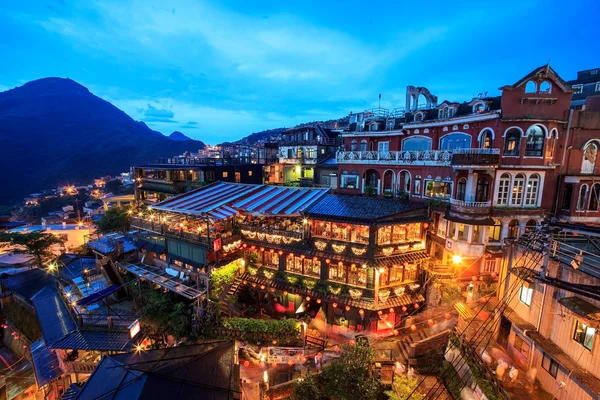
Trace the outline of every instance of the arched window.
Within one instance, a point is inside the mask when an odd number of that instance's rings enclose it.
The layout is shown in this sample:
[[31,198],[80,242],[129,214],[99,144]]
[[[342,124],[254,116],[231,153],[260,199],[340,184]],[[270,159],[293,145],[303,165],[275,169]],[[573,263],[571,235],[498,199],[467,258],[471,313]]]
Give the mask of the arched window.
[[552,158],[554,154],[554,149],[556,142],[556,138],[553,132],[547,140],[546,143],[545,157],[548,158]]
[[562,200],[561,209],[568,210],[570,210],[571,206],[571,201],[573,194],[573,184],[566,184],[564,187]]
[[536,93],[537,91],[537,84],[533,81],[528,81],[525,88],[525,93]]
[[537,174],[532,174],[527,181],[526,193],[525,198],[525,206],[536,206],[538,197],[540,180],[540,176]]
[[519,174],[514,177],[511,198],[511,205],[516,206],[521,206],[523,199],[523,190],[525,181],[525,177],[523,174]]
[[431,150],[432,146],[432,139],[428,137],[422,136],[412,137],[403,140],[402,145],[402,151],[427,150]]
[[462,178],[458,180],[457,184],[456,195],[456,199],[465,201],[466,189],[467,182],[466,178]]
[[350,146],[350,151],[356,151],[357,149],[357,142],[356,140],[352,140]]
[[411,176],[410,172],[406,171],[401,171],[398,175],[398,189],[406,193],[406,194],[410,193]]
[[508,206],[508,201],[510,188],[511,176],[505,172],[500,178],[498,189],[498,196],[497,205],[502,206]]
[[508,237],[512,239],[518,239],[518,238],[520,234],[520,226],[518,220],[512,220],[509,224]]
[[362,141],[361,139],[360,146],[360,151],[364,152],[367,151],[367,141],[363,139]]
[[378,129],[378,124],[376,123],[374,123],[370,125],[369,128],[370,131],[377,131]]
[[471,148],[471,136],[467,134],[463,133],[452,133],[443,136],[440,140],[440,150],[450,150],[462,148]]
[[485,202],[489,200],[489,188],[490,184],[488,180],[483,178],[479,178],[477,182],[476,191],[475,201],[478,202]]
[[590,200],[588,209],[591,211],[598,211],[600,208],[600,184],[596,183],[591,187],[590,194]]
[[528,129],[527,134],[525,156],[531,156],[540,157],[543,155],[544,139],[544,132],[542,128],[538,125],[534,125]]
[[481,102],[477,103],[473,106],[473,113],[481,113],[485,112],[486,107],[485,103]]
[[598,151],[598,147],[597,143],[593,142],[589,142],[583,149],[583,159],[582,164],[581,173],[594,173],[596,160]]
[[502,223],[498,220],[494,220],[494,225],[489,227],[489,241],[496,242],[500,241],[501,237]]
[[551,92],[551,86],[550,82],[546,81],[543,81],[540,85],[539,89],[539,93],[546,94],[552,93]]
[[413,194],[416,195],[420,195],[421,193],[421,183],[422,179],[421,175],[416,175],[414,181],[413,190]]
[[518,156],[519,154],[520,142],[521,138],[521,134],[519,130],[513,128],[507,132],[505,139],[504,156]]
[[534,220],[530,220],[526,223],[525,228],[525,232],[528,232],[535,231],[535,230],[537,226],[537,222]]
[[296,153],[297,151],[296,158],[301,159],[303,156],[303,149],[301,148],[297,148]]
[[492,133],[490,130],[486,130],[481,134],[480,139],[480,143],[479,141],[480,148],[491,148],[492,146]]
[[587,184],[583,184],[580,188],[580,190],[577,205],[577,210],[579,211],[584,210],[586,205],[588,194],[588,186]]
[[423,120],[423,113],[419,112],[414,115],[414,121],[419,122]]

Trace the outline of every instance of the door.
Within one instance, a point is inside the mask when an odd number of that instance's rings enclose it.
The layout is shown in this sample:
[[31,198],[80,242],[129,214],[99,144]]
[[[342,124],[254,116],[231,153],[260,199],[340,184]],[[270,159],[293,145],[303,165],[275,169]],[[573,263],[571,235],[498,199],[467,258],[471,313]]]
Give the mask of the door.
[[510,321],[505,317],[501,315],[500,326],[497,342],[506,349],[508,348],[508,340],[510,333],[512,325]]
[[240,183],[241,181],[241,172],[235,172],[235,183]]

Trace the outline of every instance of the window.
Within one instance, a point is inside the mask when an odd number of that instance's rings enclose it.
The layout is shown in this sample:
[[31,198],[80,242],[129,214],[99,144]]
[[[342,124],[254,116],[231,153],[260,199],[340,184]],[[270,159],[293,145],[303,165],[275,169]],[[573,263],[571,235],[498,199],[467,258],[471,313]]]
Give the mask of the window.
[[529,285],[521,285],[520,291],[519,298],[520,301],[528,306],[532,305],[531,304],[533,293],[533,288],[529,287]]
[[440,216],[437,227],[437,235],[441,237],[446,238],[448,221],[442,216]]
[[548,372],[553,378],[557,377],[558,370],[560,365],[556,362],[549,356],[545,353],[544,352],[542,363],[542,368]]
[[301,159],[299,158],[303,158],[303,149],[301,148],[297,148],[296,153],[296,158]]
[[341,182],[340,184],[341,188],[350,189],[358,189],[359,180],[359,176],[357,175],[350,175],[346,173],[345,175],[343,171],[341,178]]
[[570,210],[571,206],[571,201],[573,193],[573,184],[566,184],[564,188],[563,195],[562,203],[561,205],[561,209],[568,210]]
[[228,176],[228,172],[226,171],[225,170],[222,174],[223,179],[224,178],[227,178]]
[[467,182],[466,178],[461,178],[457,183],[456,197],[454,197],[458,200],[465,200],[466,188]]
[[332,262],[329,267],[329,279],[334,281],[338,281],[345,282],[346,280],[346,272],[345,268],[341,262],[339,263],[334,263]]
[[307,149],[308,154],[306,158],[313,159],[316,157],[315,150],[314,148],[311,148]]
[[425,193],[425,197],[441,198],[445,199],[449,198],[452,191],[452,187],[450,182],[442,182],[430,180],[426,180]]
[[545,155],[546,158],[552,158],[554,154],[554,150],[556,141],[555,131],[554,131],[550,133],[550,137],[547,139]]
[[423,113],[419,113],[421,112],[414,114],[414,120],[418,122],[422,121],[423,119]]
[[357,142],[356,140],[352,140],[350,146],[350,151],[356,151],[357,149]]
[[378,151],[381,152],[389,152],[389,142],[378,142]]
[[531,232],[536,230],[537,226],[537,222],[534,220],[530,220],[526,223],[525,228],[525,232]]
[[471,243],[478,244],[480,244],[482,239],[481,236],[482,230],[481,232],[481,227],[477,225],[474,225],[472,228],[472,238]]
[[600,90],[600,82],[597,82],[595,85],[595,92],[599,92]]
[[532,174],[527,181],[527,184],[525,198],[525,206],[537,206],[537,201],[539,190],[540,176],[537,174]]
[[486,259],[484,263],[484,268],[483,272],[487,273],[491,273],[496,272],[497,259]]
[[543,155],[544,135],[544,131],[540,126],[536,125],[528,129],[527,134],[526,147],[525,152],[525,156],[531,156],[540,157]]
[[402,150],[404,151],[427,150],[431,150],[432,146],[432,139],[424,136],[420,136],[418,137],[411,137],[403,140],[402,145]]
[[253,176],[253,171],[248,171],[248,175],[249,177]]
[[587,200],[587,194],[588,186],[587,184],[583,184],[580,188],[580,190],[577,205],[577,210],[580,211],[584,210]]
[[517,174],[513,182],[511,197],[511,205],[515,206],[519,206],[522,204],[523,196],[523,192],[525,177],[523,174]]
[[463,133],[452,133],[444,136],[440,139],[440,150],[450,150],[462,148],[471,148],[471,136],[467,134]]
[[590,194],[590,200],[588,208],[588,210],[593,211],[598,211],[600,208],[600,184],[595,184],[591,187]]
[[512,129],[507,132],[505,139],[504,156],[519,156],[519,151],[521,135],[520,131],[516,129]]
[[480,148],[491,148],[492,146],[492,132],[489,130],[485,130],[482,134],[480,138]]
[[504,173],[501,177],[499,182],[498,195],[497,205],[504,206],[508,205],[508,201],[509,191],[511,179],[510,174]]
[[590,142],[584,147],[583,154],[583,159],[582,164],[581,173],[594,173],[596,160],[598,151],[598,145],[594,142]]
[[537,91],[537,84],[533,81],[528,81],[525,88],[525,93],[536,93]]
[[520,225],[518,221],[516,220],[512,220],[509,224],[508,237],[511,239],[518,239],[520,235]]
[[206,180],[207,182],[211,182],[215,180],[215,171],[206,171]]
[[577,320],[575,325],[575,329],[573,339],[574,340],[586,348],[591,351],[593,346],[595,331],[597,329],[589,327],[585,324]]
[[481,113],[485,112],[486,106],[483,102],[479,102],[481,103],[476,103],[473,107],[473,113]]
[[363,139],[362,141],[361,139],[360,146],[360,151],[362,152],[367,151],[367,141]]
[[520,335],[516,334],[515,333],[515,338],[513,346],[516,350],[520,352],[525,358],[528,358],[529,356],[530,349],[530,345],[528,341],[523,339]]
[[416,175],[414,180],[413,193],[415,195],[420,195],[421,193],[421,177],[420,175]]
[[349,269],[348,274],[348,283],[353,285],[362,286],[366,286],[367,276],[367,269],[360,267],[355,264],[352,264]]
[[477,182],[476,191],[475,201],[478,202],[485,202],[489,200],[489,188],[490,184],[488,180],[483,178],[479,178]]
[[598,70],[596,69],[594,70],[592,70],[590,74],[592,75],[596,75],[598,72]]
[[543,94],[547,94],[551,93],[551,86],[550,82],[546,81],[544,81],[540,84],[539,93]]
[[573,94],[577,94],[582,93],[583,86],[582,84],[572,85],[573,93]]
[[494,220],[494,225],[489,227],[489,241],[497,242],[500,241],[502,227],[502,223],[498,220]]

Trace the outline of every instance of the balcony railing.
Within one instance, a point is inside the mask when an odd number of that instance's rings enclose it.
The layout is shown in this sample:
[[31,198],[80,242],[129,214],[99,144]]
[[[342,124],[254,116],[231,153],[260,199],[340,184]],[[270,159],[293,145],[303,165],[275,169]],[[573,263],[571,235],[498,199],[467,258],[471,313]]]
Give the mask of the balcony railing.
[[426,165],[449,166],[452,158],[452,152],[445,150],[431,150],[421,151],[416,150],[412,151],[338,151],[336,157],[338,163],[361,164],[378,164],[415,165]]
[[450,200],[450,204],[459,206],[463,207],[482,208],[491,207],[491,201],[485,201],[481,202],[473,201],[467,201],[451,198]]
[[97,363],[86,362],[74,361],[64,361],[63,366],[65,367],[66,373],[80,373],[91,374],[97,366]]
[[498,155],[500,154],[500,150],[496,148],[458,148],[452,150],[453,155],[454,154],[475,154],[480,155],[478,154],[489,155]]
[[316,157],[301,157],[303,158],[296,157],[292,157],[290,158],[286,156],[281,155],[279,159],[279,162],[283,164],[316,164],[318,160]]
[[485,165],[489,166],[498,165],[500,162],[500,150],[493,148],[467,148],[463,149],[453,149],[452,165],[456,166],[465,165],[471,166],[472,165]]
[[[262,241],[267,241],[271,243],[275,240],[274,236],[278,236],[282,238],[294,239],[294,241],[302,240],[303,236],[302,232],[282,230],[283,229],[275,229],[267,227],[262,227],[244,224],[239,224],[239,226],[242,236],[246,238]],[[271,237],[271,240],[268,238]]]
[[335,145],[336,143],[335,138],[328,138],[322,137],[318,139],[300,139],[296,140],[292,139],[285,139],[278,142],[280,146],[295,146],[318,145]]
[[363,119],[366,121],[374,119],[381,119],[388,118],[389,114],[389,110],[388,109],[379,107],[380,108],[375,108],[363,111]]

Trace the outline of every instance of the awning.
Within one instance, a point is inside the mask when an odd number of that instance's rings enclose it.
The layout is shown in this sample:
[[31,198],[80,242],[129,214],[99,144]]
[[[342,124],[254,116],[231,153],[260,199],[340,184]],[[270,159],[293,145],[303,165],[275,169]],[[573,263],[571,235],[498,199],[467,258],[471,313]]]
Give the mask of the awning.
[[575,314],[579,316],[587,319],[591,321],[600,321],[600,309],[587,301],[575,296],[570,297],[566,297],[557,301],[562,305]]
[[167,253],[167,257],[172,260],[177,260],[183,263],[197,268],[201,268],[205,267],[205,264],[185,258],[180,256],[173,253]]
[[106,330],[102,331],[87,331],[76,331],[65,337],[52,345],[52,349],[75,350],[102,351],[129,351],[133,349],[134,343],[128,331],[110,331]]
[[377,267],[382,267],[389,266],[394,264],[411,263],[415,263],[420,261],[426,259],[430,258],[428,254],[424,251],[416,251],[414,252],[404,253],[399,255],[395,255],[390,257],[380,258],[376,259],[375,263]]
[[261,189],[242,200],[237,201],[231,204],[235,208],[243,212],[256,215],[283,216],[289,216],[298,215],[309,207],[316,201],[328,193],[330,189],[272,186],[261,185]]
[[209,212],[208,215],[212,218],[218,220],[226,220],[224,219],[230,218],[236,215],[238,211],[226,205],[224,205],[214,210]]
[[101,290],[83,298],[77,301],[77,306],[86,306],[95,303],[112,294],[118,291],[120,287],[117,285],[112,285]]
[[445,213],[447,214],[443,217],[447,220],[453,222],[470,225],[493,226],[495,225],[495,221],[491,217],[477,218],[464,218],[452,215],[453,214]]
[[195,299],[201,296],[205,293],[205,290],[199,290],[192,286],[188,286],[186,282],[179,278],[173,277],[168,274],[160,268],[140,263],[135,265],[124,262],[119,262],[117,266],[141,278],[146,279],[160,286],[191,300]]
[[136,248],[150,252],[156,253],[157,255],[161,254],[165,251],[165,247],[161,245],[143,240],[137,240],[134,244]]
[[61,376],[63,372],[59,365],[59,364],[56,354],[47,347],[43,339],[40,339],[30,345],[31,352],[34,369],[35,379],[39,389],[48,383]]

